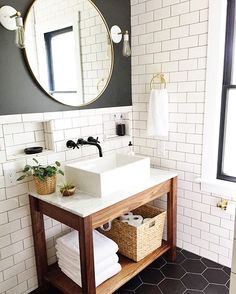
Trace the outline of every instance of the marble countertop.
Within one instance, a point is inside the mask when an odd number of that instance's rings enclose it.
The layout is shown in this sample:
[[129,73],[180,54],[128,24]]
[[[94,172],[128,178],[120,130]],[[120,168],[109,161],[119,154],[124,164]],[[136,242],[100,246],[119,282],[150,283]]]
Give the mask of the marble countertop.
[[77,191],[73,196],[67,197],[63,197],[59,191],[49,195],[39,195],[34,191],[30,191],[30,195],[31,195],[41,200],[61,208],[72,213],[81,217],[85,217],[97,212],[118,202],[128,198],[138,193],[146,190],[170,179],[177,176],[176,172],[169,171],[158,169],[151,169],[150,179],[144,183],[136,183],[138,184],[125,189],[121,189],[115,192],[104,198],[94,197],[81,191]]

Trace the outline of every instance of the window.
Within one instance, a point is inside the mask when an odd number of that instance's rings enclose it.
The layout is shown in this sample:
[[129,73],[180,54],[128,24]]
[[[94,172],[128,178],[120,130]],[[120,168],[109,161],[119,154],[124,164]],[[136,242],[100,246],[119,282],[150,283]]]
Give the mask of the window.
[[59,96],[66,95],[74,95],[77,91],[77,76],[75,60],[75,44],[74,40],[73,27],[71,26],[69,27],[54,31],[45,33],[44,35],[47,55],[48,70],[49,84],[49,88],[51,95],[61,94]]
[[[226,180],[226,178],[219,178],[218,173],[219,168],[218,159],[220,154],[219,149],[219,132],[221,124],[221,112],[223,112],[222,101],[222,89],[224,69],[225,46],[227,14],[227,0],[215,1],[217,0],[209,0],[209,15],[208,38],[207,66],[206,85],[205,111],[204,120],[203,146],[202,161],[202,166],[201,177],[197,180],[200,182],[202,191],[216,194],[229,198],[236,195],[236,182]],[[231,96],[234,91],[232,86],[227,92],[229,103],[226,105],[229,110],[226,116],[225,125],[229,125],[228,121],[231,120],[233,109],[233,100],[231,100]],[[222,138],[224,138],[224,149],[227,150],[229,145],[232,149],[232,143],[225,137],[233,139],[236,136],[229,135],[230,130],[232,133],[232,128],[226,127]],[[223,170],[227,176],[234,177],[230,171],[226,161],[230,163],[234,170],[235,163],[232,164],[233,158],[231,153],[230,162],[224,155]],[[223,151],[225,155],[227,151]],[[233,124],[233,119],[230,123]],[[226,129],[228,133],[226,135]]]
[[236,123],[236,46],[235,41],[236,43],[235,16],[235,0],[228,0],[227,7],[226,35],[225,40],[225,49],[223,81],[222,94],[220,125],[219,146],[218,155],[218,159],[217,178],[228,181],[236,182],[236,133],[235,129]]

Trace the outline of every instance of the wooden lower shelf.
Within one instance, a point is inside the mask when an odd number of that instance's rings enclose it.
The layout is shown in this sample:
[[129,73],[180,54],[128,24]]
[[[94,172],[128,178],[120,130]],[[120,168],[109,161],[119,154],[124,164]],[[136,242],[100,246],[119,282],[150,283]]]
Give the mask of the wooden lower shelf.
[[[135,276],[151,263],[170,249],[172,247],[164,240],[162,246],[150,254],[139,262],[135,262],[121,255],[120,256],[119,261],[122,267],[122,269],[120,273],[109,279],[102,284],[96,288],[96,294],[109,294],[113,293],[132,278]],[[44,279],[52,285],[66,294],[82,294],[82,288],[75,283],[63,273],[61,271],[57,264],[52,264],[54,265],[49,266],[49,270]]]

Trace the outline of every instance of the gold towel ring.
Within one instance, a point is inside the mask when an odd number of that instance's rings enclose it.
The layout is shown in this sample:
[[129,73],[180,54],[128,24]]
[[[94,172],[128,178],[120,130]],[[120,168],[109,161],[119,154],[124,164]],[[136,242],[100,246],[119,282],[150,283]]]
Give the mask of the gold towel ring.
[[165,77],[163,73],[159,73],[155,75],[154,75],[150,83],[150,88],[152,91],[153,87],[153,86],[155,79],[159,79],[161,84],[164,84],[164,88],[166,88],[166,81]]

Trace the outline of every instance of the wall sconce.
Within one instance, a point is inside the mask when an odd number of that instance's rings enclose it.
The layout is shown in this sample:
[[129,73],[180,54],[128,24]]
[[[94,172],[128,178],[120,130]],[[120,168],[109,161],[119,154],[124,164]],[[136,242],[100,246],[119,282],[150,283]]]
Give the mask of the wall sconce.
[[114,43],[120,43],[122,39],[122,34],[123,36],[123,46],[122,53],[124,57],[128,57],[131,56],[131,49],[129,39],[129,32],[127,31],[124,33],[123,34],[119,26],[115,25],[111,27],[111,37]]
[[23,20],[21,16],[21,13],[10,6],[4,6],[0,8],[0,22],[4,28],[8,29],[9,30],[15,30],[16,32],[16,43],[19,48],[22,49],[25,47],[24,40],[24,35]]

